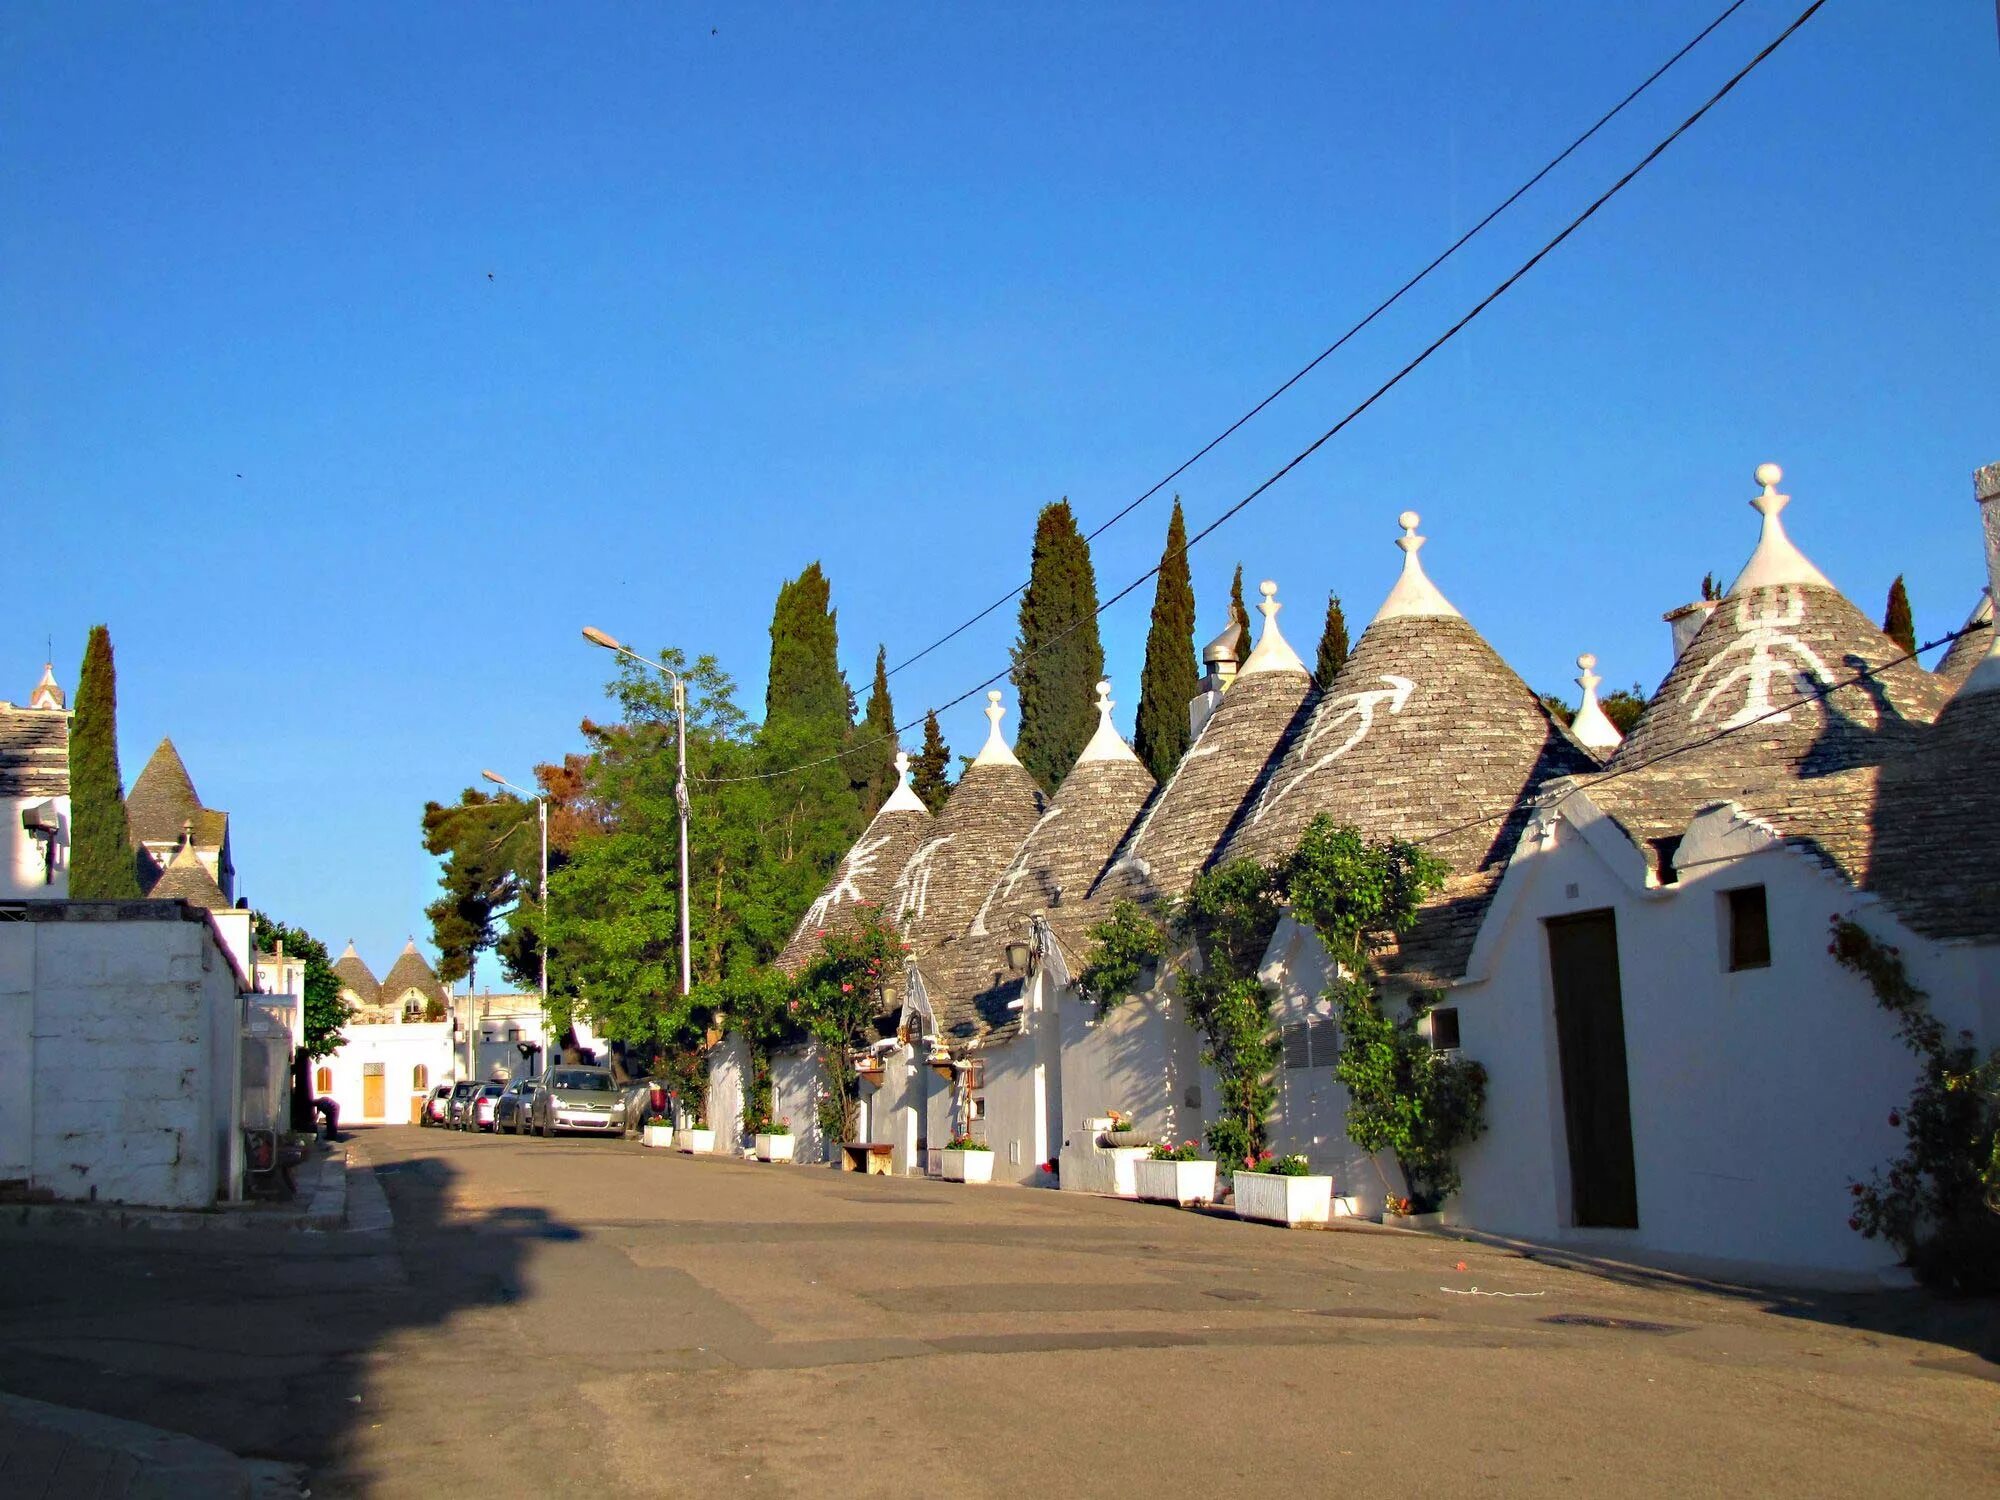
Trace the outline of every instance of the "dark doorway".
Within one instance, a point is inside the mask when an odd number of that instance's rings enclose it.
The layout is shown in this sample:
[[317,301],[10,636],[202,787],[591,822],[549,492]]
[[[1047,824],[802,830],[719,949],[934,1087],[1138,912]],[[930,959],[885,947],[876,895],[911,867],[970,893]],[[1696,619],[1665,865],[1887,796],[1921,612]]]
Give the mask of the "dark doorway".
[[1573,1222],[1578,1226],[1638,1228],[1638,1217],[1615,915],[1610,910],[1548,920],[1547,926],[1571,1178]]

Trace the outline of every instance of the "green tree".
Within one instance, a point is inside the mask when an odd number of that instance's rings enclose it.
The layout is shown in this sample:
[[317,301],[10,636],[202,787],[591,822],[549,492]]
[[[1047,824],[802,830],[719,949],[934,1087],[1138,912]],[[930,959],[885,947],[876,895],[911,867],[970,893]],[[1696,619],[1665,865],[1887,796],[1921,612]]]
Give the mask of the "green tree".
[[1198,688],[1199,670],[1194,647],[1195,602],[1186,555],[1187,541],[1182,505],[1176,495],[1157,581],[1140,685],[1141,695],[1135,723],[1134,752],[1164,786],[1190,744],[1189,705]]
[[818,1123],[823,1141],[834,1144],[855,1139],[860,1089],[854,1056],[873,1035],[876,1024],[891,1008],[886,986],[901,973],[903,943],[899,931],[883,922],[878,909],[862,908],[857,926],[830,931],[799,973],[795,990],[800,1006],[797,1013],[816,1041],[822,1084]]
[[1337,594],[1330,594],[1323,631],[1318,650],[1315,675],[1321,690],[1326,689],[1350,655],[1349,635],[1340,599]]
[[1620,689],[1601,696],[1600,707],[1621,735],[1629,735],[1647,706],[1642,686],[1635,682],[1630,689]]
[[1028,586],[1020,601],[1019,638],[1014,648],[1012,679],[1019,697],[1020,716],[1016,755],[1045,789],[1060,785],[1095,728],[1094,687],[1103,674],[1103,656],[1097,622],[1098,597],[1090,554],[1066,499],[1045,507],[1038,517]]
[[281,943],[287,957],[301,959],[304,965],[303,1024],[304,1049],[315,1060],[333,1055],[345,1042],[341,1034],[355,1010],[343,1000],[341,983],[334,973],[325,946],[305,930],[273,920],[260,911],[253,914],[254,943],[258,952],[274,952]]
[[926,713],[922,745],[919,753],[912,763],[912,789],[934,815],[941,810],[953,786],[950,778],[951,752],[943,738],[935,712]]
[[68,747],[72,838],[68,891],[72,900],[127,900],[140,898],[135,852],[130,837],[116,743],[116,675],[112,644],[106,625],[91,627],[81,669]]
[[838,666],[837,616],[830,603],[830,584],[817,562],[779,589],[770,629],[772,646],[765,722],[753,737],[760,754],[759,771],[785,773],[773,786],[781,790],[782,859],[793,863],[808,888],[799,908],[809,903],[820,882],[866,822],[865,798],[872,768],[856,749],[852,694]]
[[871,818],[894,788],[897,779],[893,763],[897,749],[895,716],[886,667],[886,648],[879,645],[873,682],[864,718],[857,734],[852,762],[858,776],[862,819]]
[[1882,632],[1908,653],[1915,653],[1917,643],[1913,617],[1903,575],[1899,574],[1893,581],[1888,595]]
[[1234,571],[1230,591],[1229,619],[1241,630],[1241,642],[1246,658],[1253,638],[1248,614],[1244,601],[1242,587],[1243,569],[1239,562]]
[[830,605],[830,583],[818,562],[813,562],[796,578],[781,584],[770,628],[771,644],[765,722],[769,724],[787,719],[846,725],[851,717],[851,695],[838,666],[837,614]]
[[439,957],[435,972],[447,987],[470,975],[479,953],[495,946],[500,937],[496,917],[536,888],[539,871],[539,831],[533,806],[505,793],[490,796],[475,788],[466,788],[456,804],[426,803],[421,818],[425,852],[440,859],[440,895],[425,908]]

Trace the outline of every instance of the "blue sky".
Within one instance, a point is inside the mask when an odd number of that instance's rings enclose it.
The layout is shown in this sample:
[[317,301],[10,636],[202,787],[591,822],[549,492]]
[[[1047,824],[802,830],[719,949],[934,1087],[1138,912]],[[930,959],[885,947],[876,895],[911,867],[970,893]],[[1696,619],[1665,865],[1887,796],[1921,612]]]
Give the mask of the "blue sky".
[[[1143,491],[1453,238],[1703,25],[1722,3],[1401,6],[668,6],[14,7],[0,59],[0,481],[16,575],[0,606],[0,695],[24,699],[49,636],[70,685],[88,625],[108,621],[118,648],[125,774],[171,733],[208,802],[232,811],[243,887],[256,903],[383,964],[422,921],[436,874],[417,841],[421,802],[575,748],[608,666],[577,628],[719,653],[757,709],[777,584],[817,557],[832,576],[848,675],[863,688],[878,640],[899,658],[1021,578],[1037,507],[1066,493],[1088,527]],[[1835,0],[1742,88],[1509,297],[1326,449],[1193,554],[1202,631],[1216,629],[1231,567],[1279,581],[1289,636],[1310,657],[1328,589],[1344,595],[1357,633],[1393,579],[1397,511],[1422,511],[1432,577],[1531,684],[1568,691],[1576,652],[1594,649],[1608,682],[1655,685],[1669,663],[1662,613],[1738,567],[1754,541],[1753,466],[1783,463],[1794,538],[1871,614],[1903,571],[1925,636],[1958,625],[1983,581],[1968,473],[2000,457],[2000,301],[1992,268],[2000,59],[1991,4]],[[1178,484],[1195,526],[1230,504],[1456,318],[1780,29],[1804,1],[1751,0],[1690,59],[1434,279]],[[1011,609],[896,677],[900,717],[954,696],[1004,663]],[[1162,496],[1097,543],[1104,592],[1156,562],[1167,517]],[[1150,585],[1103,622],[1122,723],[1134,707]],[[955,749],[975,750],[984,726],[970,703],[945,718]]]

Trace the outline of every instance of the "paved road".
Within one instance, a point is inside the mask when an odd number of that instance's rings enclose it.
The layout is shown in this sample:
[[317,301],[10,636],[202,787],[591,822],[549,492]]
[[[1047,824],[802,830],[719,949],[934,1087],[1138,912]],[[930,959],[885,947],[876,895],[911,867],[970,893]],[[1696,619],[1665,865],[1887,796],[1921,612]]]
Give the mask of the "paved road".
[[361,1133],[393,1212],[394,1230],[244,1242],[245,1236],[68,1237],[0,1233],[0,1388],[184,1431],[251,1455],[311,1463],[314,1494],[440,1495],[481,1474],[491,1495],[873,1495],[1317,1493],[1360,1483],[1388,1493],[1435,1490],[1973,1494],[2000,1484],[2000,1397],[1993,1306],[1944,1308],[1906,1297],[1784,1302],[1565,1269],[1479,1246],[1382,1232],[1289,1233],[1186,1212],[1037,1191],[881,1179],[684,1157],[606,1141],[497,1139],[400,1128]]

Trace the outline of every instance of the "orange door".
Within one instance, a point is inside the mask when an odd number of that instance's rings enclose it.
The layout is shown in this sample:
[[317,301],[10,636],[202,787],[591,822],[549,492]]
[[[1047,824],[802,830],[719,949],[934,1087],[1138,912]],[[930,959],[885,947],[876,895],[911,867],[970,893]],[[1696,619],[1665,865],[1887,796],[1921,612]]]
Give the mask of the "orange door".
[[363,1104],[362,1110],[364,1119],[379,1120],[385,1115],[385,1079],[379,1067],[364,1073]]

